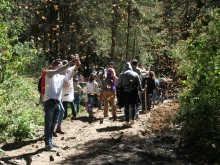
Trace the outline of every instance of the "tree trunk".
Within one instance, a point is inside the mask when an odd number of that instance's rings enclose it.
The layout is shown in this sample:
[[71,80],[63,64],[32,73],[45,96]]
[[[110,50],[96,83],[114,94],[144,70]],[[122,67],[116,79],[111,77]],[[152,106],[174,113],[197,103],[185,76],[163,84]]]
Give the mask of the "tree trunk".
[[112,60],[114,59],[115,51],[116,41],[116,37],[117,25],[118,27],[117,22],[117,11],[118,13],[117,8],[116,2],[117,1],[113,0],[112,5],[113,6],[112,9],[114,11],[112,17],[112,27],[111,31],[112,29],[111,40],[112,41],[111,46],[110,59]]
[[127,33],[126,48],[126,60],[130,59],[129,58],[129,43],[130,35],[131,21],[131,2],[130,0],[128,6],[127,10],[128,14],[127,23],[128,27],[127,25]]
[[136,27],[135,30],[133,42],[133,47],[132,58],[133,60],[136,55]]

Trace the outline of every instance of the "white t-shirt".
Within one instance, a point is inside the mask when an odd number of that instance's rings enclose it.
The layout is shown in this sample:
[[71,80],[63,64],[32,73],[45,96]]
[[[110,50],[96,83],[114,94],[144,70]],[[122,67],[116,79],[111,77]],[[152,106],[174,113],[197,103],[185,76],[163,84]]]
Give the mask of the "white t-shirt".
[[[73,83],[73,79],[72,76],[70,80],[66,82],[64,81],[63,85],[62,100],[62,101],[66,101],[71,102],[74,100],[74,92]],[[73,67],[69,68],[65,71],[66,76],[67,75],[73,70]]]
[[99,94],[98,83],[95,81],[91,82],[87,82],[86,87],[86,94]]
[[[51,77],[48,76],[49,73],[46,74],[45,90],[44,101],[46,101],[50,99],[54,99],[59,100],[61,101],[62,97],[62,92],[64,81],[67,82],[73,77],[76,72],[72,69],[71,73],[65,76],[58,73],[58,71],[50,70],[47,71],[50,72]],[[51,72],[55,72],[53,73],[51,75]],[[63,68],[65,69],[64,66]]]
[[63,84],[65,76],[65,75],[56,74],[55,76],[54,74],[54,76],[50,78],[47,76],[46,75],[45,90],[44,101],[46,101],[50,99],[52,99],[61,100],[62,96],[62,92]]

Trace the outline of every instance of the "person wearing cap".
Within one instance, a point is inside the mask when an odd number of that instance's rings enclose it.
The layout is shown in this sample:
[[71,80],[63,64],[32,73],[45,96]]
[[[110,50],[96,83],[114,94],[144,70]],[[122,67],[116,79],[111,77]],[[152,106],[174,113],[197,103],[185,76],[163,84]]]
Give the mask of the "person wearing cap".
[[[139,104],[138,91],[139,91],[143,90],[141,88],[141,83],[139,75],[135,72],[133,71],[131,66],[129,62],[127,62],[124,67],[124,72],[120,74],[117,83],[117,91],[120,91],[120,95],[118,99],[119,100],[121,100],[120,106],[123,107],[124,107],[125,121],[124,126],[129,126],[129,124],[135,124],[134,123],[135,111],[135,107],[138,102]],[[129,110],[131,107],[131,122],[129,123],[129,119],[130,115],[129,114]]]
[[[61,111],[62,105],[61,101],[62,97],[62,92],[63,84],[64,82],[68,82],[77,72],[77,71],[81,64],[80,61],[73,58],[70,62],[65,65],[61,66],[61,61],[59,60],[55,60],[52,64],[51,68],[47,70],[45,82],[44,106],[45,117],[44,115],[45,124],[44,132],[45,140],[44,138],[45,144],[45,148],[50,151],[56,151],[56,146],[53,144],[52,139],[55,127],[58,121],[59,113]],[[74,69],[67,75],[65,75],[59,74],[65,71],[71,64],[74,64]]]
[[[70,105],[72,112],[72,118],[70,119],[74,119],[76,117],[76,113],[74,103],[74,93],[73,80],[73,76],[68,82],[64,82],[63,86],[62,99],[63,106],[65,110],[63,118],[66,119],[68,116],[68,104]],[[67,68],[63,74],[66,75],[67,75],[74,69],[71,65],[71,67]],[[66,61],[65,59],[63,62],[64,65],[68,63],[67,59]],[[57,131],[61,130],[62,129],[58,127]]]
[[110,68],[114,69],[115,67],[115,63],[111,61],[111,62],[108,63],[108,68]]
[[[67,118],[68,117],[67,106],[69,103],[72,110],[72,116],[75,117],[76,117],[76,113],[75,111],[74,104],[73,99],[74,101],[73,82],[73,78],[71,78],[68,82],[64,81],[63,85],[62,94],[62,107],[58,118],[58,122],[56,130],[54,134],[54,136],[58,136],[57,135],[56,133],[65,134],[61,127],[62,121],[62,120]],[[71,71],[74,68],[69,66],[65,71],[60,74],[64,75],[68,75]],[[66,65],[68,62],[67,60],[63,60],[62,63],[62,65]]]

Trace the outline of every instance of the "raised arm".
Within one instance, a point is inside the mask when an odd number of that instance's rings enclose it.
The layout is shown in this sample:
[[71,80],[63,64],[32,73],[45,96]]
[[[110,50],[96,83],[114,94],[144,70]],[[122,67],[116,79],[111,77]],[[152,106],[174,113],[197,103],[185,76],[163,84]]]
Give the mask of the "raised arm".
[[67,75],[66,76],[64,80],[65,81],[67,82],[68,81],[78,73],[78,68],[80,67],[81,63],[77,58],[75,61],[75,65],[73,67],[71,72]]
[[47,75],[48,77],[52,77],[56,74],[58,74],[66,70],[70,65],[75,63],[76,60],[74,56],[71,61],[66,64],[67,65],[60,66],[60,63],[58,63],[52,64],[52,69],[51,69],[47,71]]

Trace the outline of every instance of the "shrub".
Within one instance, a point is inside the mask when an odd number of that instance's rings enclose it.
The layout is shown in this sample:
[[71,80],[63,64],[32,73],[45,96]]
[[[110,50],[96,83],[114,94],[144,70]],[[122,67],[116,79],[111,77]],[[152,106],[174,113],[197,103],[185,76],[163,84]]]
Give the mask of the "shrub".
[[177,118],[178,122],[182,123],[183,127],[183,137],[185,140],[186,144],[189,144],[190,148],[193,148],[201,153],[208,155],[210,159],[216,159],[220,152],[220,101],[220,54],[220,21],[216,15],[213,15],[212,20],[207,27],[203,27],[204,32],[200,35],[194,38],[189,39],[186,43],[181,46],[177,52],[180,53],[182,59],[181,60],[180,71],[187,75],[187,80],[184,88],[180,96],[181,109]]

